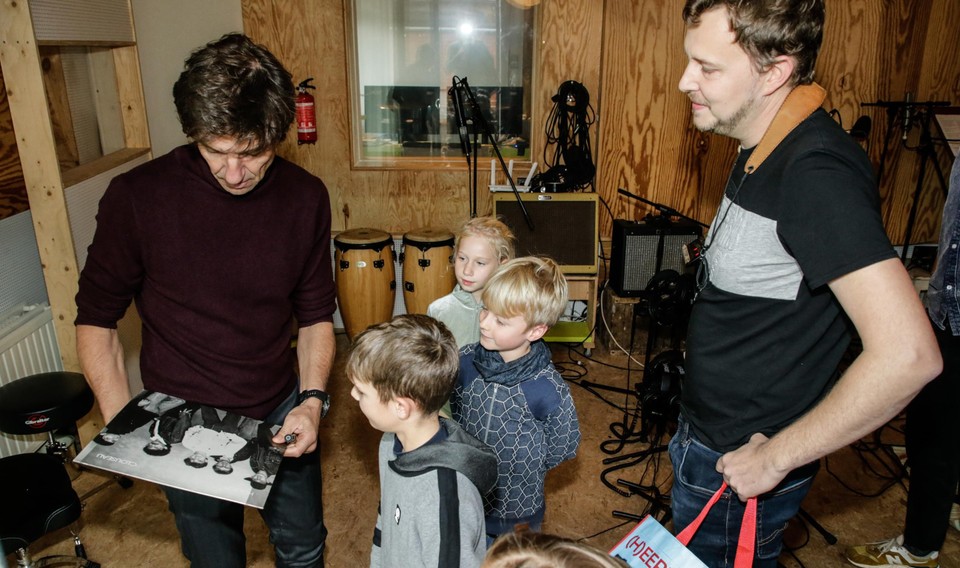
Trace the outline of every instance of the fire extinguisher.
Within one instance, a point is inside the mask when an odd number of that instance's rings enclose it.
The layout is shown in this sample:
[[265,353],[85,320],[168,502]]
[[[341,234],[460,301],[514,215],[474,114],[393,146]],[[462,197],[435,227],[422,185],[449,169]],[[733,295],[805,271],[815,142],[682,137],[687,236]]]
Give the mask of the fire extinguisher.
[[295,103],[296,111],[298,144],[314,144],[317,140],[316,116],[315,107],[315,99],[306,89],[315,89],[315,86],[309,84],[314,78],[308,78],[298,84]]

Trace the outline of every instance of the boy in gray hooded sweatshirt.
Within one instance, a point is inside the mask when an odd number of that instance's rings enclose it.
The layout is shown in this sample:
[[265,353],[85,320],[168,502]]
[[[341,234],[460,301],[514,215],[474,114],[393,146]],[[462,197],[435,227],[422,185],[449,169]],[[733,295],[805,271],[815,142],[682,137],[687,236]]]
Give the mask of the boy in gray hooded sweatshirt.
[[346,373],[353,385],[351,394],[373,427],[384,432],[379,451],[381,498],[370,563],[372,567],[395,566],[480,567],[486,548],[482,496],[494,486],[497,474],[497,461],[494,452],[461,429],[457,423],[439,416],[439,409],[449,397],[458,373],[459,358],[454,338],[443,324],[428,316],[409,314],[395,317],[392,321],[371,326],[357,337],[347,362]]

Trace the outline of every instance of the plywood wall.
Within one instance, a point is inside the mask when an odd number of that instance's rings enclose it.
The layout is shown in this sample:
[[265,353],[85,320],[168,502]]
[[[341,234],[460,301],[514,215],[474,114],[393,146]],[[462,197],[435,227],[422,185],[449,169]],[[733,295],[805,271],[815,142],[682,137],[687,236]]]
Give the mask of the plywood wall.
[[[591,132],[598,169],[596,188],[613,213],[602,217],[601,230],[608,237],[613,218],[640,219],[651,209],[617,194],[619,186],[707,222],[716,207],[736,147],[730,139],[697,132],[690,124],[688,105],[676,86],[684,66],[682,0],[543,0],[538,9],[534,132],[542,131],[551,96],[564,79],[580,80],[588,89],[599,119]],[[244,31],[276,52],[298,79],[315,76],[320,142],[297,147],[295,140],[286,142],[280,153],[321,177],[331,190],[335,229],[372,226],[398,234],[424,225],[454,227],[469,216],[468,174],[461,164],[444,171],[375,171],[351,170],[344,9],[344,0],[242,0]],[[902,100],[909,90],[917,100],[946,100],[960,105],[960,59],[952,55],[956,37],[960,37],[960,3],[955,0],[827,0],[828,21],[816,79],[828,90],[827,109],[835,108],[847,129],[863,113],[874,118],[868,154],[879,165],[885,130],[885,111],[860,108],[861,101]],[[901,242],[916,183],[919,161],[914,151],[904,149],[898,134],[889,148],[881,190],[884,219],[893,242]],[[935,240],[943,198],[930,167],[921,196],[912,242]],[[490,211],[488,196],[481,190],[478,211]],[[538,134],[533,141],[533,156],[540,156],[544,148]],[[949,167],[948,157],[940,155],[942,167]]]
[[20,162],[19,154],[2,72],[0,72],[0,220],[29,209],[26,187]]

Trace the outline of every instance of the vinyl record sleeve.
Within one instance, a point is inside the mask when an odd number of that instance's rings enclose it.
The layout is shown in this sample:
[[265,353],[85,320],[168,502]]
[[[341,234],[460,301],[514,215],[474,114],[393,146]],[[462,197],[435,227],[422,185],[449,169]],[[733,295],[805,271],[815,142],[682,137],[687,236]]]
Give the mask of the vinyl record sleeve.
[[144,480],[257,508],[263,508],[282,460],[283,448],[275,446],[270,440],[280,427],[216,408],[191,402],[158,392],[144,390],[132,399],[74,459],[74,463],[111,472],[122,476]]

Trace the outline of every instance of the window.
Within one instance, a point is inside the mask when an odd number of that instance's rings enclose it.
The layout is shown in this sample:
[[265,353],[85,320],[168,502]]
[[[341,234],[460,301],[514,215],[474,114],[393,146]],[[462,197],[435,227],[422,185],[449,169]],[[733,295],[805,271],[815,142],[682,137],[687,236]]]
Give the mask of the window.
[[467,166],[461,150],[460,126],[450,92],[454,77],[464,81],[464,111],[470,139],[478,136],[481,143],[480,157],[491,155],[490,135],[496,141],[505,158],[529,157],[530,106],[534,11],[515,0],[352,0],[352,21],[347,24],[354,36],[348,47],[352,54],[351,109],[354,165],[358,167],[387,168],[417,168]]

